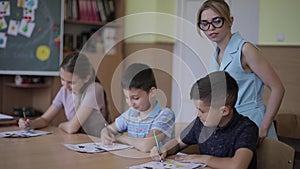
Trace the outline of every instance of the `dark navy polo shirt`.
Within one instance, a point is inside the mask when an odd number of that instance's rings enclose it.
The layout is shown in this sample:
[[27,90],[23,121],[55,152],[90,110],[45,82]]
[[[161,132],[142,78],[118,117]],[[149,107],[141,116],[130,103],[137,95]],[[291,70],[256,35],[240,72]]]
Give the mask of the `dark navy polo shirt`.
[[232,119],[223,127],[215,127],[213,128],[205,127],[198,117],[189,124],[183,131],[180,136],[181,140],[187,145],[198,144],[200,154],[204,154],[219,157],[233,157],[237,149],[242,148],[247,148],[253,151],[254,155],[248,169],[257,169],[256,152],[258,137],[258,126],[247,117],[240,115],[234,108],[234,113]]

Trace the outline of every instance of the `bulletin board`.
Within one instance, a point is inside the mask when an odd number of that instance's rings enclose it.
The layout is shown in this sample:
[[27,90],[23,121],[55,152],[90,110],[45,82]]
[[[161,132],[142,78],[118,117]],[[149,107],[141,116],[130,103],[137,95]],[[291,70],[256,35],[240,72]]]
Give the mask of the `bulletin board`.
[[64,14],[63,9],[64,0],[0,0],[0,74],[38,75],[55,76],[59,74],[59,65],[61,62],[63,53],[62,49],[63,23]]

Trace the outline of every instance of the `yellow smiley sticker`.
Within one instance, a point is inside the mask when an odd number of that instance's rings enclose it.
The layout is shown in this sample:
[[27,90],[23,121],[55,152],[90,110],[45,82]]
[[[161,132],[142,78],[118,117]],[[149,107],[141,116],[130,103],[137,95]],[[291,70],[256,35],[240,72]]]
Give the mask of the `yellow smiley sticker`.
[[44,61],[48,59],[50,55],[50,48],[48,46],[42,45],[38,47],[36,51],[36,56],[39,60]]

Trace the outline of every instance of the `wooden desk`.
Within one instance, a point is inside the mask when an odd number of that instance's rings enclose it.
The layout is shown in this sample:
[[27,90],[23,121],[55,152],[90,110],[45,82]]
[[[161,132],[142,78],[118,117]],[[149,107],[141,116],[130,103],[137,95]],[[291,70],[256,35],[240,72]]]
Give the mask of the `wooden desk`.
[[[54,132],[51,135],[27,138],[0,138],[0,162],[1,168],[6,169],[78,169],[82,169],[86,168],[91,169],[118,169],[127,168],[132,165],[143,163],[151,160],[148,154],[140,152],[134,149],[116,151],[112,153],[108,152],[91,154],[75,152],[64,147],[63,143],[70,143],[72,144],[99,141],[99,138],[91,137],[84,134],[67,134],[57,128],[49,127],[42,130]],[[9,127],[1,127],[0,131],[18,130],[20,128],[13,126]]]
[[9,120],[0,120],[0,127],[10,126],[15,125],[15,127],[18,123],[18,119],[13,119]]
[[[91,154],[75,152],[66,148],[63,144],[67,143],[72,144],[91,142],[100,140],[101,139],[83,134],[68,134],[55,127],[49,127],[41,130],[53,132],[51,134],[37,137],[23,138],[0,138],[0,166],[4,169],[87,169],[124,169],[130,166],[151,161],[151,159],[148,153],[143,153],[134,149],[130,149],[108,152]],[[11,126],[7,127],[0,127],[0,132],[5,131],[18,130],[18,126]]]

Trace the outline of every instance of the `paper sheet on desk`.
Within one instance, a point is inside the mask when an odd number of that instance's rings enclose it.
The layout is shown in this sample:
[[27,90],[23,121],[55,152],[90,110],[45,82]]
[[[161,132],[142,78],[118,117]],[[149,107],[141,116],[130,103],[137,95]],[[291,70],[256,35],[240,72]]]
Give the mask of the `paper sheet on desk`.
[[133,146],[125,145],[126,144],[115,143],[111,145],[105,145],[104,143],[100,142],[90,142],[90,143],[72,144],[64,144],[64,146],[71,150],[80,152],[91,153],[95,153],[107,151],[111,151],[124,149],[133,148]]
[[4,114],[0,113],[0,120],[11,120],[15,118],[12,116],[11,116]]
[[33,137],[45,135],[50,134],[50,132],[37,130],[17,130],[13,131],[10,131],[0,132],[0,138],[22,138]]
[[159,162],[153,161],[142,164],[129,167],[129,169],[197,169],[206,167],[207,166],[203,164],[189,163],[182,163],[174,160],[168,159],[167,160],[162,163],[163,162]]
[[105,150],[98,147],[99,146],[95,143],[83,143],[81,144],[64,144],[64,146],[71,150],[84,153],[95,153],[104,152]]

